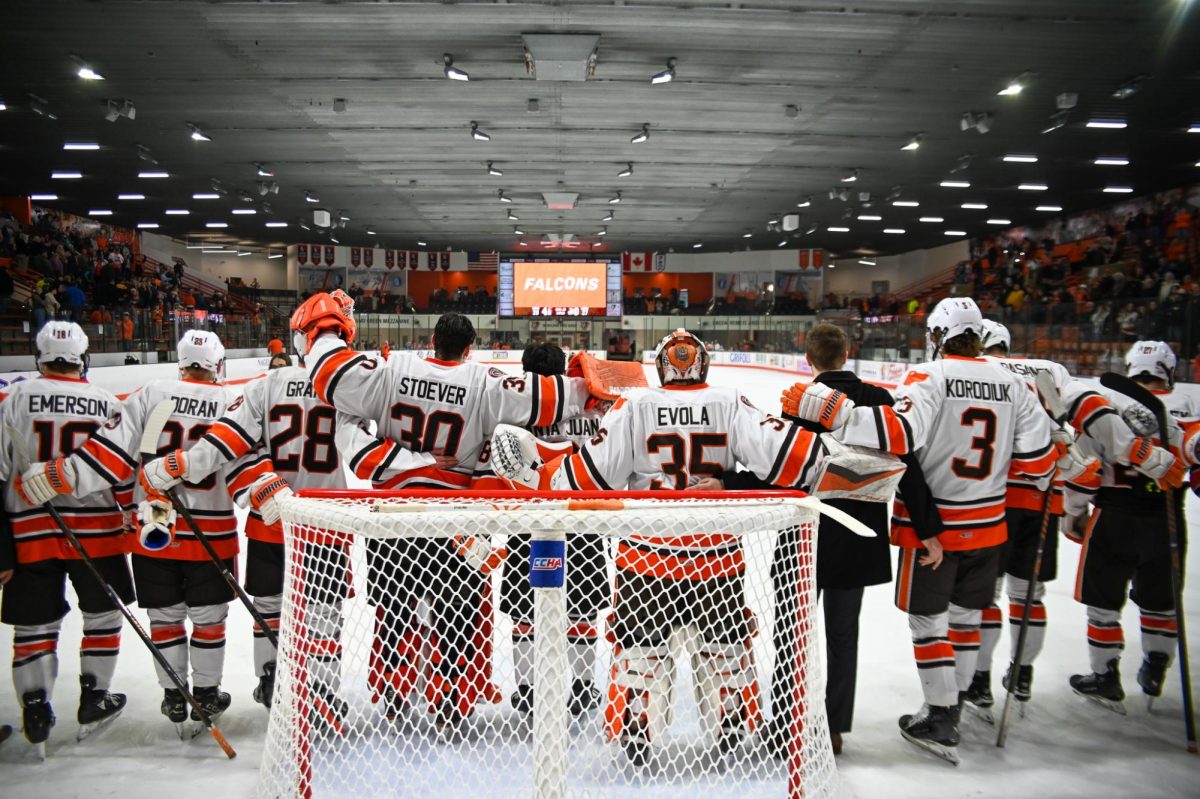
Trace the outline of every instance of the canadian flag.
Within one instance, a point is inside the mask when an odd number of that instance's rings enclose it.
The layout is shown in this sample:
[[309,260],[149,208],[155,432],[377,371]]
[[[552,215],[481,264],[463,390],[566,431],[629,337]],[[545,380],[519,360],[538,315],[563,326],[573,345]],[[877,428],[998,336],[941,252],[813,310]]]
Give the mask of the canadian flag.
[[648,252],[633,253],[625,251],[622,255],[622,264],[623,272],[647,272],[653,270],[654,257],[654,253]]

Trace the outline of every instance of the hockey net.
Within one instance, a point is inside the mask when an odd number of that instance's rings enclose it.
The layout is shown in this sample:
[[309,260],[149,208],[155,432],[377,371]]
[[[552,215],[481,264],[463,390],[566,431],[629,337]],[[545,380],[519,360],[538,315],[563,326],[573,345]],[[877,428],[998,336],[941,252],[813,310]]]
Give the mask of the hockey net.
[[285,500],[282,507],[287,558],[274,699],[257,791],[260,797],[535,797],[832,796],[839,792],[824,707],[824,678],[814,615],[817,502],[788,492],[692,492],[676,499],[664,492],[540,493],[309,491]]

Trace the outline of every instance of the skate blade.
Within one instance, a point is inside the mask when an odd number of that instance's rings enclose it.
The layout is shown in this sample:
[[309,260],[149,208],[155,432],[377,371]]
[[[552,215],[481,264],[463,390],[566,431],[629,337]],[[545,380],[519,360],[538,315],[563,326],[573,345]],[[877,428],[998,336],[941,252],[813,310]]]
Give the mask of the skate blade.
[[94,734],[104,729],[122,714],[123,709],[107,717],[96,722],[80,725],[76,735],[76,743],[82,742]]
[[33,755],[36,762],[43,763],[46,759],[46,743],[44,742],[35,744],[31,744]]
[[995,726],[995,720],[994,715],[991,709],[977,705],[964,701],[963,707],[967,714],[989,725]]
[[1128,715],[1123,701],[1115,701],[1075,691],[1074,692],[1093,703],[1108,710],[1123,716]]
[[960,765],[960,759],[956,747],[949,747],[939,744],[910,736],[906,731],[901,730],[901,734],[905,739],[919,748],[955,766]]

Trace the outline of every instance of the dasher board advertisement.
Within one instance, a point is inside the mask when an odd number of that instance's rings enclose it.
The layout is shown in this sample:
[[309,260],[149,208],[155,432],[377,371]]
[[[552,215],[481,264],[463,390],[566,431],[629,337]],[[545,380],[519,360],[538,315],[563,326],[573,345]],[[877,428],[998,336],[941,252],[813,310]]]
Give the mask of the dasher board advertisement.
[[622,313],[622,270],[619,262],[597,261],[572,261],[502,260],[499,266],[498,282],[498,313],[500,317],[620,317]]

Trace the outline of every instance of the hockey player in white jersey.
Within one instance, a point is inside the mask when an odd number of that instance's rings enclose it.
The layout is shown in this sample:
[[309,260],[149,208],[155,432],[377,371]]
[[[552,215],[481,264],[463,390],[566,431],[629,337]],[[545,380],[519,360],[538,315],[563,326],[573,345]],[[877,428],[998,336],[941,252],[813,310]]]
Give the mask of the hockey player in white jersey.
[[[139,605],[146,609],[151,623],[151,638],[179,675],[186,675],[191,661],[193,694],[211,716],[216,718],[230,705],[229,695],[220,690],[225,655],[225,618],[233,593],[187,524],[176,517],[168,499],[141,480],[137,492],[140,529],[131,560]],[[173,410],[160,435],[159,455],[191,448],[236,398],[236,392],[219,382],[224,370],[224,349],[215,333],[189,329],[177,345],[180,380],[153,380],[127,397],[118,413],[65,461],[64,490],[80,497],[131,481],[137,473],[140,442],[147,417],[163,400],[173,402]],[[221,559],[232,572],[238,551],[237,526],[231,497],[250,490],[269,470],[269,462],[260,455],[249,455],[198,482],[178,485],[176,494],[189,509]],[[165,689],[161,712],[182,731],[188,714],[185,698],[156,664],[160,685]],[[184,625],[189,618],[193,624],[190,641]],[[200,720],[193,709],[192,721]]]
[[[677,628],[695,626],[699,640],[694,661],[694,682],[706,736],[721,754],[730,751],[761,722],[760,699],[751,646],[752,626],[743,594],[744,558],[738,535],[717,533],[684,537],[630,536],[617,541],[615,556],[617,579],[612,631],[616,647],[604,720],[608,739],[621,744],[632,763],[645,764],[663,738],[670,721],[674,665],[668,641]],[[684,491],[696,479],[719,476],[739,462],[766,481],[783,488],[806,488],[821,468],[827,451],[818,436],[757,409],[736,389],[707,385],[708,355],[702,342],[682,328],[662,339],[654,356],[661,387],[634,389],[620,397],[602,419],[597,434],[576,453],[568,455],[537,440],[527,431],[502,424],[493,434],[491,455],[497,473],[517,486],[538,489]]]
[[[1083,513],[1089,500],[1094,506],[1084,535],[1074,598],[1087,606],[1087,638],[1091,673],[1071,676],[1070,685],[1077,693],[1123,714],[1124,692],[1118,667],[1124,646],[1121,615],[1127,596],[1139,606],[1144,660],[1136,678],[1149,700],[1161,695],[1165,676],[1176,652],[1177,626],[1170,571],[1170,551],[1163,491],[1172,492],[1179,509],[1177,516],[1180,540],[1186,540],[1182,485],[1186,467],[1196,465],[1195,435],[1188,446],[1183,446],[1183,431],[1174,416],[1165,438],[1149,410],[1122,394],[1108,391],[1108,399],[1139,436],[1139,445],[1147,454],[1134,469],[1122,463],[1122,446],[1098,437],[1081,442],[1103,459],[1102,486],[1096,491],[1068,483],[1067,512]],[[1127,375],[1167,401],[1173,384],[1176,358],[1165,342],[1141,341],[1133,344],[1125,358]]]
[[51,500],[121,600],[131,604],[135,594],[126,554],[131,540],[125,528],[124,511],[132,501],[132,481],[78,498],[62,493],[73,479],[66,458],[117,411],[120,403],[111,393],[86,381],[88,338],[77,323],[52,321],[42,327],[36,338],[36,360],[41,377],[12,384],[0,397],[0,440],[22,435],[26,452],[46,463],[22,476],[9,442],[0,447],[0,481],[4,482],[2,510],[11,526],[11,541],[0,536],[0,584],[3,588],[0,620],[13,626],[13,684],[24,715],[24,734],[31,744],[43,745],[55,722],[51,702],[58,670],[58,639],[63,617],[70,611],[64,588],[68,579],[74,588],[83,621],[83,635],[80,647],[80,701],[77,716],[81,737],[118,717],[126,703],[126,695],[110,691],[118,654],[123,623],[121,615],[42,505]]
[[[833,417],[834,436],[845,443],[876,447],[898,455],[916,452],[946,530],[939,536],[915,529],[901,507],[894,511],[892,541],[901,548],[896,586],[896,606],[907,613],[925,701],[920,712],[899,718],[903,737],[957,764],[958,760],[960,698],[972,679],[979,647],[982,610],[991,604],[998,570],[999,551],[1006,538],[1005,497],[1007,478],[1015,473],[1038,481],[1051,475],[1061,454],[1051,437],[1049,418],[1025,383],[1008,371],[981,358],[982,315],[970,298],[947,298],[938,303],[927,319],[927,350],[932,361],[913,367],[897,392],[894,407],[854,408],[847,400]],[[784,393],[784,412],[816,421],[832,390],[822,385],[799,383]]]
[[[386,361],[350,349],[356,326],[341,305],[327,294],[316,294],[299,307],[291,319],[297,351],[304,351],[306,368],[317,396],[339,410],[376,423],[378,441],[355,452],[343,452],[352,470],[382,488],[418,487],[451,489],[468,488],[482,448],[495,425],[503,422],[545,426],[581,413],[588,395],[585,381],[557,376],[512,376],[467,360],[476,333],[466,317],[448,313],[438,320],[434,333],[435,358],[422,359],[409,352],[393,352]],[[498,564],[499,556],[484,538],[382,542],[367,549],[371,601],[387,616],[380,625],[386,655],[399,662],[412,626],[418,598],[429,600],[441,660],[427,694],[442,729],[452,735],[486,690],[481,672],[468,667],[478,660],[477,614],[486,571]],[[404,450],[435,458],[435,464],[419,469],[396,468],[395,457]],[[405,663],[387,663],[400,677],[393,699],[406,704],[410,681],[400,673],[408,671]],[[393,716],[404,709],[393,706]]]

